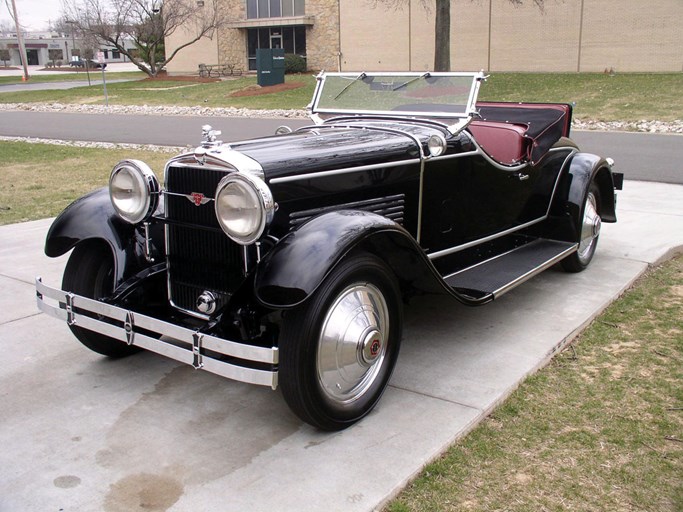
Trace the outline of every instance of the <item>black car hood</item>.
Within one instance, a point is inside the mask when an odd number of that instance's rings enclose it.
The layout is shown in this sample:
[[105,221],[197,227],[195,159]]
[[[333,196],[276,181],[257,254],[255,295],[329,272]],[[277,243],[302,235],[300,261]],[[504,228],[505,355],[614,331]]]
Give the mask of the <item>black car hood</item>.
[[424,145],[430,135],[441,130],[433,127],[416,127],[412,125],[396,126],[386,123],[367,124],[361,125],[355,124],[335,125],[325,125],[307,128],[288,134],[232,144],[232,149],[240,152],[255,160],[262,166],[267,181],[276,178],[335,169],[396,162],[419,159],[421,154],[418,142]]

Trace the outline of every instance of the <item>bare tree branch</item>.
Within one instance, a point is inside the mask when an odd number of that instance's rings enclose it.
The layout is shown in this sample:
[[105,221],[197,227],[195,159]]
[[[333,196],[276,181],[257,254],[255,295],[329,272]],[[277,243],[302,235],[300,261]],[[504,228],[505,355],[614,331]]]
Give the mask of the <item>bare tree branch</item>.
[[[219,0],[206,0],[201,7],[191,0],[64,0],[63,7],[64,15],[80,34],[86,37],[90,36],[100,43],[110,45],[127,57],[141,70],[153,77],[162,69],[183,49],[198,41],[203,37],[213,37],[215,30],[224,26],[229,20],[218,4]],[[166,56],[164,43],[166,38],[180,28],[191,35],[189,39],[170,54]],[[126,39],[132,41],[136,49],[127,48],[125,44]]]

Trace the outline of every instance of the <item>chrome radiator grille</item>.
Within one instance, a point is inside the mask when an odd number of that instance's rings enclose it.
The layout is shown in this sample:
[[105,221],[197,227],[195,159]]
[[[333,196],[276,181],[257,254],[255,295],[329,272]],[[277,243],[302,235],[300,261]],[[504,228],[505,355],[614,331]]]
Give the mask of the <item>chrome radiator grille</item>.
[[[217,299],[217,308],[221,308],[244,279],[243,270],[242,248],[227,237],[220,228],[215,217],[213,197],[219,181],[226,173],[225,171],[202,168],[170,167],[166,176],[166,186],[165,209],[168,222],[167,233],[167,252],[169,293],[172,304],[183,310],[196,312],[196,301],[199,295],[206,290],[211,291]],[[210,200],[203,204],[193,198],[201,198],[198,194]]]

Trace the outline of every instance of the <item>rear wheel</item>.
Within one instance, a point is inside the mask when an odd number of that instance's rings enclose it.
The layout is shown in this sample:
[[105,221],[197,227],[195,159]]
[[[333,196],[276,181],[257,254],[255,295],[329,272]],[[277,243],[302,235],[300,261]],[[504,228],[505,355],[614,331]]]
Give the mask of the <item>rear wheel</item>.
[[595,182],[592,182],[584,202],[582,218],[580,226],[581,230],[578,250],[562,261],[562,265],[565,271],[572,272],[579,272],[587,268],[592,260],[596,250],[601,229],[600,204],[600,195],[599,190]]
[[[114,276],[114,261],[110,250],[106,245],[95,243],[85,243],[77,246],[73,251],[67,263],[64,273],[62,284],[62,289],[91,299],[100,299],[110,296],[113,290]],[[139,347],[132,346],[110,337],[70,324],[71,331],[80,342],[88,348],[98,353],[109,357],[116,358],[127,356],[139,351]]]
[[371,255],[362,254],[353,257],[339,264],[306,302],[286,315],[280,339],[280,384],[285,399],[292,410],[303,420],[323,430],[340,430],[358,421],[373,409],[387,385],[398,355],[402,328],[400,293],[395,277],[382,261]]

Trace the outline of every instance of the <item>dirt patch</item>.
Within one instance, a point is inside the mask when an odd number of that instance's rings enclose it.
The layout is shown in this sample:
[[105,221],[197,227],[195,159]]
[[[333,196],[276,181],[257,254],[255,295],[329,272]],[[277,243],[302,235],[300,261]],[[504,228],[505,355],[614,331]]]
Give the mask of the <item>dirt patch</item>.
[[184,82],[205,83],[209,83],[216,82],[220,81],[220,78],[201,77],[194,75],[169,75],[165,72],[160,72],[154,77],[148,77],[144,79],[147,81],[179,81]]
[[255,96],[276,93],[299,88],[306,85],[302,82],[290,82],[276,85],[263,87],[256,85],[252,85],[234,92],[229,95],[231,97],[242,97]]

